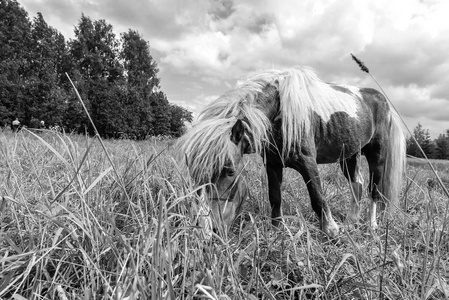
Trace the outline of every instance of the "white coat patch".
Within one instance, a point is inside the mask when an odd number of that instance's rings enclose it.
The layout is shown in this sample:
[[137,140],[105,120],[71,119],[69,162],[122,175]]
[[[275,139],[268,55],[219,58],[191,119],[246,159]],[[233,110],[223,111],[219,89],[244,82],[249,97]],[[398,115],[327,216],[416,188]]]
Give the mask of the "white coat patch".
[[343,112],[347,113],[350,117],[358,119],[357,113],[357,109],[359,105],[361,99],[361,95],[357,87],[347,86],[341,86],[347,89],[353,94],[349,94],[341,91],[335,90],[335,92],[326,96],[328,97],[322,97],[322,101],[314,103],[313,111],[325,122],[328,122],[333,114],[337,112]]

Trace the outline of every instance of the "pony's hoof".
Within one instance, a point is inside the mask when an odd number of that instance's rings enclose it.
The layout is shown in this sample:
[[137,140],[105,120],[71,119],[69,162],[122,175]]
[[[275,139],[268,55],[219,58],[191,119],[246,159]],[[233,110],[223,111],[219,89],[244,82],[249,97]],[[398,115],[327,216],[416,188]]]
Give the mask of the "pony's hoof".
[[377,222],[371,222],[369,228],[368,226],[368,231],[372,232],[376,232],[378,230],[378,226]]
[[334,224],[334,226],[328,226],[323,228],[323,232],[328,235],[329,238],[333,239],[337,237],[338,237],[339,233],[340,233],[340,229],[338,225]]

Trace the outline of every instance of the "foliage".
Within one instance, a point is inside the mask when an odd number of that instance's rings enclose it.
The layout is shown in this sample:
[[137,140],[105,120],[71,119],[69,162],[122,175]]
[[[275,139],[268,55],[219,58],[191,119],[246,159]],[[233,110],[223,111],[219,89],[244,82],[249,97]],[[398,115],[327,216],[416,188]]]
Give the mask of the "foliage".
[[48,26],[40,12],[37,16],[33,19],[31,30],[30,59],[28,70],[27,83],[25,87],[24,98],[22,110],[24,113],[24,123],[29,124],[33,118],[46,121],[51,124],[60,123],[61,119],[67,108],[65,102],[61,100],[66,96],[66,92],[60,88],[60,83],[61,77],[56,70],[62,70],[62,65],[66,50],[65,40],[63,36],[53,28]]
[[152,93],[154,89],[159,88],[160,82],[159,78],[157,76],[158,68],[149,51],[149,44],[141,37],[137,31],[129,29],[129,31],[121,35],[123,47],[122,45],[121,57],[122,58],[128,85],[138,88],[144,97]]
[[101,136],[108,137],[131,137],[137,139],[143,139],[150,135],[169,135],[178,136],[184,131],[184,122],[173,118],[186,118],[182,113],[172,114],[172,107],[166,96],[161,90],[157,64],[150,53],[148,42],[143,39],[137,31],[130,29],[118,38],[114,34],[112,25],[103,20],[92,20],[83,14],[74,30],[76,37],[67,43],[61,33],[47,24],[41,12],[30,22],[27,13],[15,0],[0,1],[0,116],[1,124],[9,124],[17,116],[23,125],[30,126],[33,119],[42,120],[50,126],[57,124],[68,132],[89,133],[93,135],[94,131],[66,75],[66,72],[75,84]]
[[445,134],[440,134],[438,137],[435,141],[435,157],[433,158],[440,159],[449,159],[449,130],[447,130]]
[[170,124],[170,131],[173,137],[178,137],[184,133],[183,131],[185,126],[185,122],[192,122],[193,118],[192,113],[184,108],[180,106],[171,103],[170,108],[171,115]]
[[31,25],[29,21],[27,12],[14,0],[0,1],[0,119],[5,120],[9,124],[15,117],[24,118],[24,113],[21,109],[21,103],[25,96],[23,96],[29,68],[28,66],[29,60],[29,45],[31,41]]
[[427,158],[436,159],[449,159],[449,129],[446,133],[440,134],[438,138],[432,141],[428,129],[424,129],[419,122],[413,131],[413,137],[409,137],[407,140],[407,154],[411,156],[419,158],[423,158],[424,156],[419,148],[416,143],[417,142],[422,149],[425,154]]

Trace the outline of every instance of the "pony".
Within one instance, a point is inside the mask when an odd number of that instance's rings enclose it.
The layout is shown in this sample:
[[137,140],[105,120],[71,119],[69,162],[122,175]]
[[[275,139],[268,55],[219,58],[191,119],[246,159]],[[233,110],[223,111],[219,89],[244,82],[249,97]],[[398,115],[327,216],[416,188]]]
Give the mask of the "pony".
[[320,177],[317,165],[339,162],[344,175],[350,183],[352,200],[347,219],[357,222],[360,216],[359,202],[362,196],[364,182],[360,168],[361,155],[365,156],[369,167],[370,189],[369,225],[375,230],[378,226],[376,216],[385,210],[386,203],[394,207],[398,201],[405,161],[405,139],[399,117],[379,91],[371,88],[360,88],[323,82],[310,67],[295,67],[282,70],[269,70],[255,74],[225,93],[202,110],[193,126],[178,140],[176,147],[184,159],[194,183],[207,186],[206,192],[215,224],[230,225],[238,213],[248,191],[245,175],[245,166],[242,159],[245,154],[256,153],[262,156],[266,169],[272,224],[278,226],[282,219],[281,206],[281,188],[284,167],[293,168],[301,174],[307,186],[312,208],[318,217],[321,230],[332,238],[338,236],[339,228],[332,215],[322,190]]

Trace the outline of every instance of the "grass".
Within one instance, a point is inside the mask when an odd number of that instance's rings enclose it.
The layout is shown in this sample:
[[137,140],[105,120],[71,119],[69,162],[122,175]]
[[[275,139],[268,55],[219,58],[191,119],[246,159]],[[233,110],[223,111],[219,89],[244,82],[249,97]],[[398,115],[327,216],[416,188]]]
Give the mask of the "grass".
[[[354,225],[345,222],[350,196],[349,188],[337,165],[320,166],[323,188],[335,217],[345,230],[337,240],[329,240],[318,228],[318,223],[309,203],[307,191],[300,175],[292,170],[286,170],[283,191],[284,224],[279,228],[272,228],[268,219],[269,208],[264,171],[259,157],[249,156],[247,178],[251,191],[250,199],[245,203],[243,212],[229,233],[216,236],[209,230],[206,211],[189,179],[175,162],[169,141],[152,141],[104,140],[105,151],[95,138],[46,132],[36,134],[24,131],[17,134],[2,132],[0,136],[0,297],[4,299],[447,299],[449,295],[449,237],[447,233],[448,203],[429,168],[419,160],[409,160],[400,209],[393,218],[383,220],[377,232],[370,232],[364,223]],[[436,168],[443,182],[449,184],[449,170],[447,162],[439,161]],[[361,205],[365,212],[369,201],[366,193]]]

